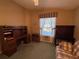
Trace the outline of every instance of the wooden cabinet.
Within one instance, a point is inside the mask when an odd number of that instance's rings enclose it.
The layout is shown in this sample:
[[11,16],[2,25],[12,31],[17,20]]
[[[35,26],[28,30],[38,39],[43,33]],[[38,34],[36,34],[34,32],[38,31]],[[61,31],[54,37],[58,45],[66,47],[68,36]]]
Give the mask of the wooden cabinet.
[[16,38],[17,46],[21,44],[21,41],[23,41],[23,43],[27,43],[28,42],[27,39],[27,27],[16,27],[15,29],[14,27],[13,33],[13,37]]
[[64,40],[65,41],[69,42],[73,44],[75,42],[74,35],[74,28],[76,28],[72,25],[67,25],[61,26],[63,25],[57,25],[56,28],[55,41],[55,45],[58,45],[60,41]]
[[13,36],[13,31],[8,31],[10,30],[3,32],[2,45],[2,53],[8,56],[10,56],[16,52],[17,48],[16,44],[16,40]]
[[38,34],[32,34],[32,41],[36,42],[40,42],[40,35]]
[[4,38],[2,41],[2,53],[8,56],[10,56],[14,53],[15,53],[17,49],[16,44],[16,40],[13,38]]
[[1,44],[1,50],[2,54],[4,54],[8,56],[10,56],[14,54],[17,50],[17,46],[22,43],[20,42],[23,41],[25,43],[29,42],[27,39],[27,27],[25,26],[0,26],[0,37],[1,41],[0,39],[1,43],[0,46]]

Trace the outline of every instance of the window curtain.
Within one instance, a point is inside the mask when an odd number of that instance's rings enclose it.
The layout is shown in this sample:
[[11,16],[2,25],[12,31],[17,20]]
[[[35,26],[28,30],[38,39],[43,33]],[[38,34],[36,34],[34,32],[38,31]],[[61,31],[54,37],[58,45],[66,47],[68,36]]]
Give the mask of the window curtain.
[[58,13],[56,12],[46,12],[48,13],[43,13],[38,16],[41,18],[45,18],[56,17],[58,16]]

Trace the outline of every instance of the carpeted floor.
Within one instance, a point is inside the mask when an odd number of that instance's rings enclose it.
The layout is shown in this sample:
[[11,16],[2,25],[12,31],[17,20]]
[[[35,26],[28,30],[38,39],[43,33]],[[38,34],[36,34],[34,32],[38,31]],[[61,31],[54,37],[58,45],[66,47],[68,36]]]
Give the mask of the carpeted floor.
[[0,55],[0,59],[56,59],[56,55],[55,50],[56,50],[54,46],[53,45],[53,44],[46,43],[42,42],[38,43],[35,43],[23,44],[18,47],[18,51],[13,55],[10,57],[8,57],[4,55]]

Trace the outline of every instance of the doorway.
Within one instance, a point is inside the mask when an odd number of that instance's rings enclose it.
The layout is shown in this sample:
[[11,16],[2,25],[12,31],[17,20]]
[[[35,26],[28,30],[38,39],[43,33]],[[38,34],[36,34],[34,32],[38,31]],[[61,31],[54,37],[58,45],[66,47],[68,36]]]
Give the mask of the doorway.
[[49,42],[51,42],[52,44],[53,40],[54,36],[55,38],[55,34],[56,22],[56,17],[52,17],[48,18],[40,18],[40,37],[41,37],[40,41]]

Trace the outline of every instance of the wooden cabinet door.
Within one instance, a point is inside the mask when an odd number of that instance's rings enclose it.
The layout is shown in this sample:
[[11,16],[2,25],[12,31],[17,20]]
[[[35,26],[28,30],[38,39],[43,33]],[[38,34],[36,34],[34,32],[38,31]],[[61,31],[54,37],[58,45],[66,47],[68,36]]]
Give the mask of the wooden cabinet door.
[[17,48],[16,45],[16,40],[12,38],[7,38],[9,39],[4,39],[2,42],[2,53],[8,56],[10,56],[15,53],[17,49],[15,48]]

